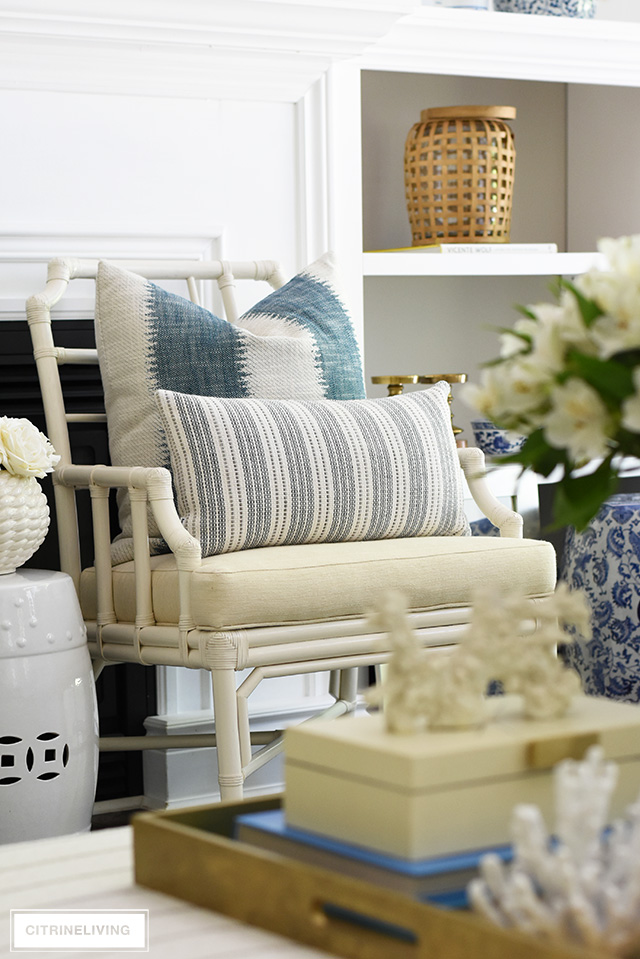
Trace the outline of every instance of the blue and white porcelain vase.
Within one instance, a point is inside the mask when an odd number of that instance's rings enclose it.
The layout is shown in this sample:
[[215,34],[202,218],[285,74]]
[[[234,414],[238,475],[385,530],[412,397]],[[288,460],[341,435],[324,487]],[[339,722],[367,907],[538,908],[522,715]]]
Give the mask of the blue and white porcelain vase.
[[486,456],[503,456],[519,452],[527,438],[496,427],[490,420],[473,420],[471,424],[475,445],[483,451]]
[[494,11],[530,14],[536,14],[552,16],[561,16],[579,18],[592,18],[595,14],[596,0],[494,0]]
[[606,501],[587,529],[580,534],[570,527],[566,535],[560,576],[570,587],[584,592],[591,608],[592,639],[588,641],[578,638],[564,648],[564,659],[580,673],[585,693],[628,702],[640,702],[640,494],[617,494]]

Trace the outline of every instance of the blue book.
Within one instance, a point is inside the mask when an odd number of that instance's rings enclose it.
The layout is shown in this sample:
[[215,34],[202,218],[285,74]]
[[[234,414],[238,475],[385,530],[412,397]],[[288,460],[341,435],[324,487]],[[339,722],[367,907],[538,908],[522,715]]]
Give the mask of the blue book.
[[495,853],[505,862],[512,860],[512,847],[508,845],[485,848],[418,860],[411,860],[382,853],[373,849],[343,842],[334,838],[288,826],[282,808],[258,812],[242,814],[235,819],[235,836],[239,841],[348,876],[369,881],[447,908],[463,908],[467,906],[466,889],[468,882],[478,874],[478,865],[484,854]]

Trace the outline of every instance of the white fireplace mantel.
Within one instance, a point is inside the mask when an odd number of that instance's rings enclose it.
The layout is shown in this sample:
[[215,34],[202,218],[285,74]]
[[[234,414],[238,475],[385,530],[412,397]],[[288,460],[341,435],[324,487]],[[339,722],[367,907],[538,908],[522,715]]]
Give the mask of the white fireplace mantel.
[[[380,69],[439,72],[545,80],[550,78],[576,82],[636,85],[638,71],[637,51],[640,23],[490,13],[425,6],[417,0],[183,0],[59,0],[53,12],[50,0],[0,0],[0,89],[156,97],[297,103],[334,64],[351,60],[365,68]],[[622,0],[600,0],[604,17],[627,18],[627,7],[616,13]]]
[[397,20],[420,5],[414,0],[222,0],[91,0],[62,0],[53,7],[49,0],[0,1],[0,88],[165,97],[259,100],[297,102],[332,63],[357,56],[387,33]]

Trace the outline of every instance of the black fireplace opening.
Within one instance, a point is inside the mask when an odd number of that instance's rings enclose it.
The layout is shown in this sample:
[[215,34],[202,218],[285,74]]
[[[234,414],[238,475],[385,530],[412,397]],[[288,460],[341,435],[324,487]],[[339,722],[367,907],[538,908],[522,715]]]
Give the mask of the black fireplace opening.
[[[144,720],[157,712],[155,668],[134,664],[115,664],[104,668],[96,683],[101,737],[144,735]],[[46,424],[31,340],[26,320],[0,321],[0,416],[26,417],[46,434]],[[141,752],[100,753],[97,796],[98,801],[140,795],[144,792]],[[104,412],[104,398],[98,366],[67,365],[60,368],[67,412]],[[109,463],[107,427],[104,423],[72,423],[69,430],[73,459],[76,464]],[[45,541],[36,553],[24,566],[59,571],[58,536],[51,477],[47,476],[40,482],[50,505],[51,524]],[[93,319],[54,319],[57,346],[82,349],[96,347]],[[83,567],[93,564],[90,497],[88,491],[80,491],[77,497],[81,534],[80,545]],[[113,532],[118,531],[115,496],[111,496],[111,518]]]

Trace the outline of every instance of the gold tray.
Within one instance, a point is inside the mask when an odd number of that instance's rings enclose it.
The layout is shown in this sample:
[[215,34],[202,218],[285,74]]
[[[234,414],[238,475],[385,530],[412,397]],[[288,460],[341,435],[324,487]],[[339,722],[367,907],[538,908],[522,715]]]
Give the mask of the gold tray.
[[347,959],[458,959],[611,959],[597,952],[550,945],[519,933],[501,929],[470,913],[440,909],[370,883],[296,861],[279,854],[255,848],[232,838],[236,815],[280,807],[280,795],[253,800],[139,814],[133,818],[135,873],[137,883]]

